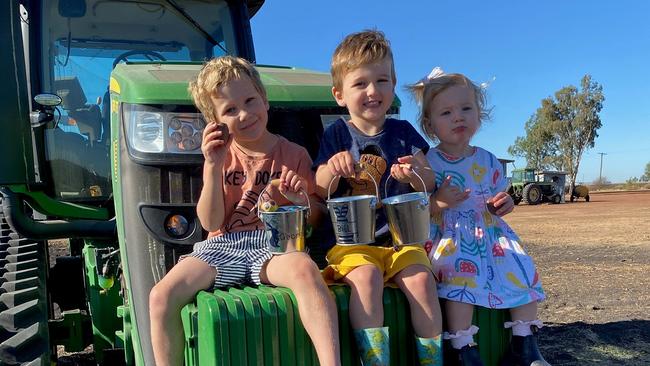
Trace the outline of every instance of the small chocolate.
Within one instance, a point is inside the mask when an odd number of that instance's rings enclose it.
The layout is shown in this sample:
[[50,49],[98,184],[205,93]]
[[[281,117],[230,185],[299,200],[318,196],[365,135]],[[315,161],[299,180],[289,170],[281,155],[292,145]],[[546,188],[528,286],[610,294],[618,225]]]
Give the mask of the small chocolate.
[[222,135],[218,138],[223,141],[228,141],[229,135],[229,131],[228,126],[224,123],[217,123],[217,127],[216,125],[217,130],[222,132]]

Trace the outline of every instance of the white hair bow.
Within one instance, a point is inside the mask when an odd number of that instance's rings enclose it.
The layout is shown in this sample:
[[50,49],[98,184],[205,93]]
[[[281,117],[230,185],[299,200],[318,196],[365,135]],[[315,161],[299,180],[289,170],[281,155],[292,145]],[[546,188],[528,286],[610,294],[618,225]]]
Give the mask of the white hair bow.
[[438,77],[444,76],[445,72],[440,67],[436,66],[432,70],[426,77],[421,79],[420,81],[423,85],[430,81]]

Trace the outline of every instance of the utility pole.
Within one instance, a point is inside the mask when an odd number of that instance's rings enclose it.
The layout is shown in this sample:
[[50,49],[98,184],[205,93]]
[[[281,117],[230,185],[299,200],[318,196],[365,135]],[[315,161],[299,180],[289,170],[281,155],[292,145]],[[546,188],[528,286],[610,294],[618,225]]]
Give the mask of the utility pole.
[[601,185],[603,184],[602,179],[602,169],[603,155],[608,155],[605,153],[599,152],[601,153],[597,153],[600,155],[600,169],[599,180],[599,184]]

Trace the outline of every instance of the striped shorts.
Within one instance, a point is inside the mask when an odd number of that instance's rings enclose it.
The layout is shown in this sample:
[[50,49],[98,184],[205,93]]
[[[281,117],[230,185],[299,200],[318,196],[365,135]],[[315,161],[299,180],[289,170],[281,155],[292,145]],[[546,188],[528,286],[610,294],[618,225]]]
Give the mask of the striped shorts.
[[210,238],[204,241],[196,243],[193,248],[193,252],[187,255],[202,260],[217,270],[214,284],[214,288],[230,286],[252,282],[258,285],[261,283],[260,274],[262,267],[272,256],[268,249],[266,236],[264,230],[249,231],[230,233]]

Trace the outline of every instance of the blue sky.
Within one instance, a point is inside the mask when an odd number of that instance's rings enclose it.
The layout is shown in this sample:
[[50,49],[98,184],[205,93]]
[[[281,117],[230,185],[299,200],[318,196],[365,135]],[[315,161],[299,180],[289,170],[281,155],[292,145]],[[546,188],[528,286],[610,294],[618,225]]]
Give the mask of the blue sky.
[[[403,103],[401,118],[416,121],[417,107],[401,87],[427,75],[434,66],[441,66],[446,72],[461,72],[477,82],[495,80],[488,89],[489,103],[493,108],[493,118],[484,124],[473,140],[473,144],[486,148],[502,158],[508,158],[507,149],[518,136],[524,136],[524,123],[540,105],[541,100],[568,84],[578,86],[583,75],[591,74],[594,80],[602,85],[606,99],[601,113],[602,125],[594,148],[587,151],[582,160],[577,179],[581,182],[591,182],[599,178],[601,157],[598,153],[603,152],[602,175],[613,182],[622,182],[631,177],[640,177],[650,159],[650,110],[645,107],[650,101],[650,1],[520,1],[514,2],[462,1],[314,1],[278,0],[267,1],[251,22],[258,63],[288,65],[328,72],[332,51],[346,34],[373,27],[384,32],[392,43],[398,80],[397,93]],[[524,160],[516,160],[517,168],[525,165]]]

